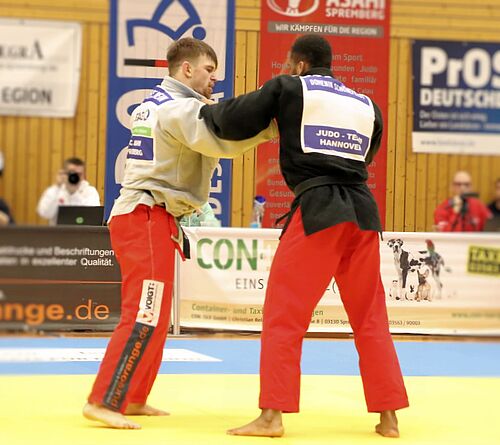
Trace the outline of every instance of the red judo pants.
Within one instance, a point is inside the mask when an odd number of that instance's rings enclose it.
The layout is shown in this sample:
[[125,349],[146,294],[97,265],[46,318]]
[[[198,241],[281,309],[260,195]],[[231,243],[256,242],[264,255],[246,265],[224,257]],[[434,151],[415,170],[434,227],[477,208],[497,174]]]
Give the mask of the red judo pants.
[[174,218],[163,207],[155,206],[151,208],[145,205],[138,205],[132,213],[113,217],[109,225],[112,246],[120,266],[122,277],[121,312],[120,321],[111,338],[91,392],[88,401],[123,413],[129,403],[145,403],[160,367],[164,345],[169,325],[174,273],[174,261],[176,245],[170,236],[178,234]]
[[278,246],[271,268],[264,309],[261,345],[261,389],[259,406],[286,412],[298,412],[300,395],[300,364],[303,339],[310,323],[313,311],[334,276],[354,334],[354,340],[359,356],[359,364],[368,411],[375,412],[400,409],[408,406],[408,400],[398,360],[389,330],[384,291],[380,277],[380,261],[378,233],[374,231],[361,231],[356,224],[350,222],[337,225],[308,236],[304,234],[300,209],[295,213]]

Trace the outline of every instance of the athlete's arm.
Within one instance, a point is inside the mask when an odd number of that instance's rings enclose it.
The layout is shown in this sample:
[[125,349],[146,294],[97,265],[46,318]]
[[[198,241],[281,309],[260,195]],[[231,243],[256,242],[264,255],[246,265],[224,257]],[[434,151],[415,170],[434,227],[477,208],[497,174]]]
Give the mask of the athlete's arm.
[[206,156],[214,157],[233,158],[238,156],[259,144],[274,138],[278,135],[276,124],[271,122],[255,134],[236,141],[228,138],[219,137],[208,129],[206,122],[200,116],[200,109],[206,105],[195,99],[186,99],[177,105],[172,103],[160,108],[158,112],[159,123],[162,130],[168,133],[178,141],[189,148]]
[[212,105],[208,105],[202,108],[200,114],[205,120],[210,130],[220,137],[233,140],[240,140],[255,136],[270,125],[274,118],[277,114],[281,89],[281,83],[279,78],[275,78],[265,83],[261,89],[247,94]]
[[365,162],[368,166],[373,160],[373,159],[380,148],[383,131],[383,121],[382,114],[380,109],[375,102],[371,101],[374,107],[375,115],[374,127],[371,139],[371,144],[366,156]]

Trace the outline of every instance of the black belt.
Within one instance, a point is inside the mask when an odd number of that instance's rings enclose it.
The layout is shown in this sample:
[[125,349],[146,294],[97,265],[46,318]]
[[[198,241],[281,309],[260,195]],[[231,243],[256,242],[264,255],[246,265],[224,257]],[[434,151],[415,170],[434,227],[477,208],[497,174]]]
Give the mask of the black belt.
[[286,218],[280,237],[283,235],[289,224],[294,213],[299,206],[300,202],[298,198],[304,193],[309,190],[318,187],[328,185],[363,185],[365,181],[352,181],[344,180],[330,176],[318,176],[303,181],[296,186],[293,191],[295,195],[294,201],[293,201],[289,212],[276,219],[275,226],[277,225]]
[[364,184],[364,181],[349,181],[329,176],[320,176],[312,178],[303,181],[297,185],[294,189],[295,199],[301,195],[305,192],[313,188],[326,185],[360,185]]
[[[282,220],[286,217],[288,217],[283,228],[280,238],[289,224],[293,215],[293,214],[299,205],[299,197],[305,192],[313,188],[326,185],[347,185],[353,186],[366,184],[364,181],[352,181],[340,180],[336,178],[328,176],[319,176],[303,181],[297,185],[294,189],[295,198],[292,204],[290,212],[289,212],[278,219],[275,224]],[[382,232],[379,232],[381,240],[383,241],[383,237]]]

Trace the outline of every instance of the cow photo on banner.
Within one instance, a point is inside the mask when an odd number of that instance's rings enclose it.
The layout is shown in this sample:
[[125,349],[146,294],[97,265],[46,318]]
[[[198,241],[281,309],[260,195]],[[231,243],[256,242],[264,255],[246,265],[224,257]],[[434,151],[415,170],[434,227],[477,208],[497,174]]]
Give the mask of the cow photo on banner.
[[[217,2],[218,7],[214,9],[212,0],[112,0],[110,15],[110,48],[107,143],[105,204],[107,217],[119,192],[128,150],[130,135],[130,115],[155,86],[159,84],[168,73],[166,58],[167,49],[172,42],[184,37],[193,37],[203,41],[213,47],[218,57],[217,80],[212,98],[216,101],[233,96],[234,22],[234,0],[222,0]],[[231,165],[230,160],[221,160],[214,173],[209,201],[216,215],[224,226],[230,225]]]
[[500,155],[500,43],[432,41],[413,41],[414,112],[412,142],[414,151],[424,153],[450,153],[480,155]]
[[[384,118],[384,127],[387,127],[389,44],[389,32],[390,4],[389,0],[365,0],[353,2],[334,0],[262,0],[261,5],[260,59],[259,68],[259,84],[287,71],[286,62],[287,53],[293,42],[299,35],[310,33],[320,34],[330,42],[333,52],[333,73],[336,79],[358,93],[365,94],[375,101],[380,108]],[[266,211],[263,221],[263,227],[272,227],[276,219],[288,211],[294,196],[286,185],[279,168],[278,141],[274,140],[263,145],[257,150],[256,187],[257,194],[266,198]],[[385,215],[387,131],[382,138],[381,148],[376,158],[368,169],[369,173],[368,185],[377,201],[383,224]]]

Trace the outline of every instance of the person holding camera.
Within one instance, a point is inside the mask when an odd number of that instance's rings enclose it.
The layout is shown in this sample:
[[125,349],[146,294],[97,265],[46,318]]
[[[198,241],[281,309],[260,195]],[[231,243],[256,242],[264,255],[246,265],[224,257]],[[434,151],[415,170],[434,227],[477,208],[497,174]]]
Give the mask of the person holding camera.
[[49,225],[55,225],[57,220],[58,210],[60,206],[100,206],[100,200],[99,195],[95,187],[91,186],[85,178],[85,162],[78,158],[74,157],[65,160],[62,169],[58,172],[55,183],[46,189],[39,200],[37,208],[37,213],[43,218],[49,220]]
[[483,231],[486,221],[492,217],[491,213],[487,207],[478,199],[478,194],[472,191],[472,180],[470,174],[465,171],[459,171],[455,173],[451,187],[453,196],[442,203],[435,209],[434,216],[435,225],[437,230],[443,232],[476,232]]

